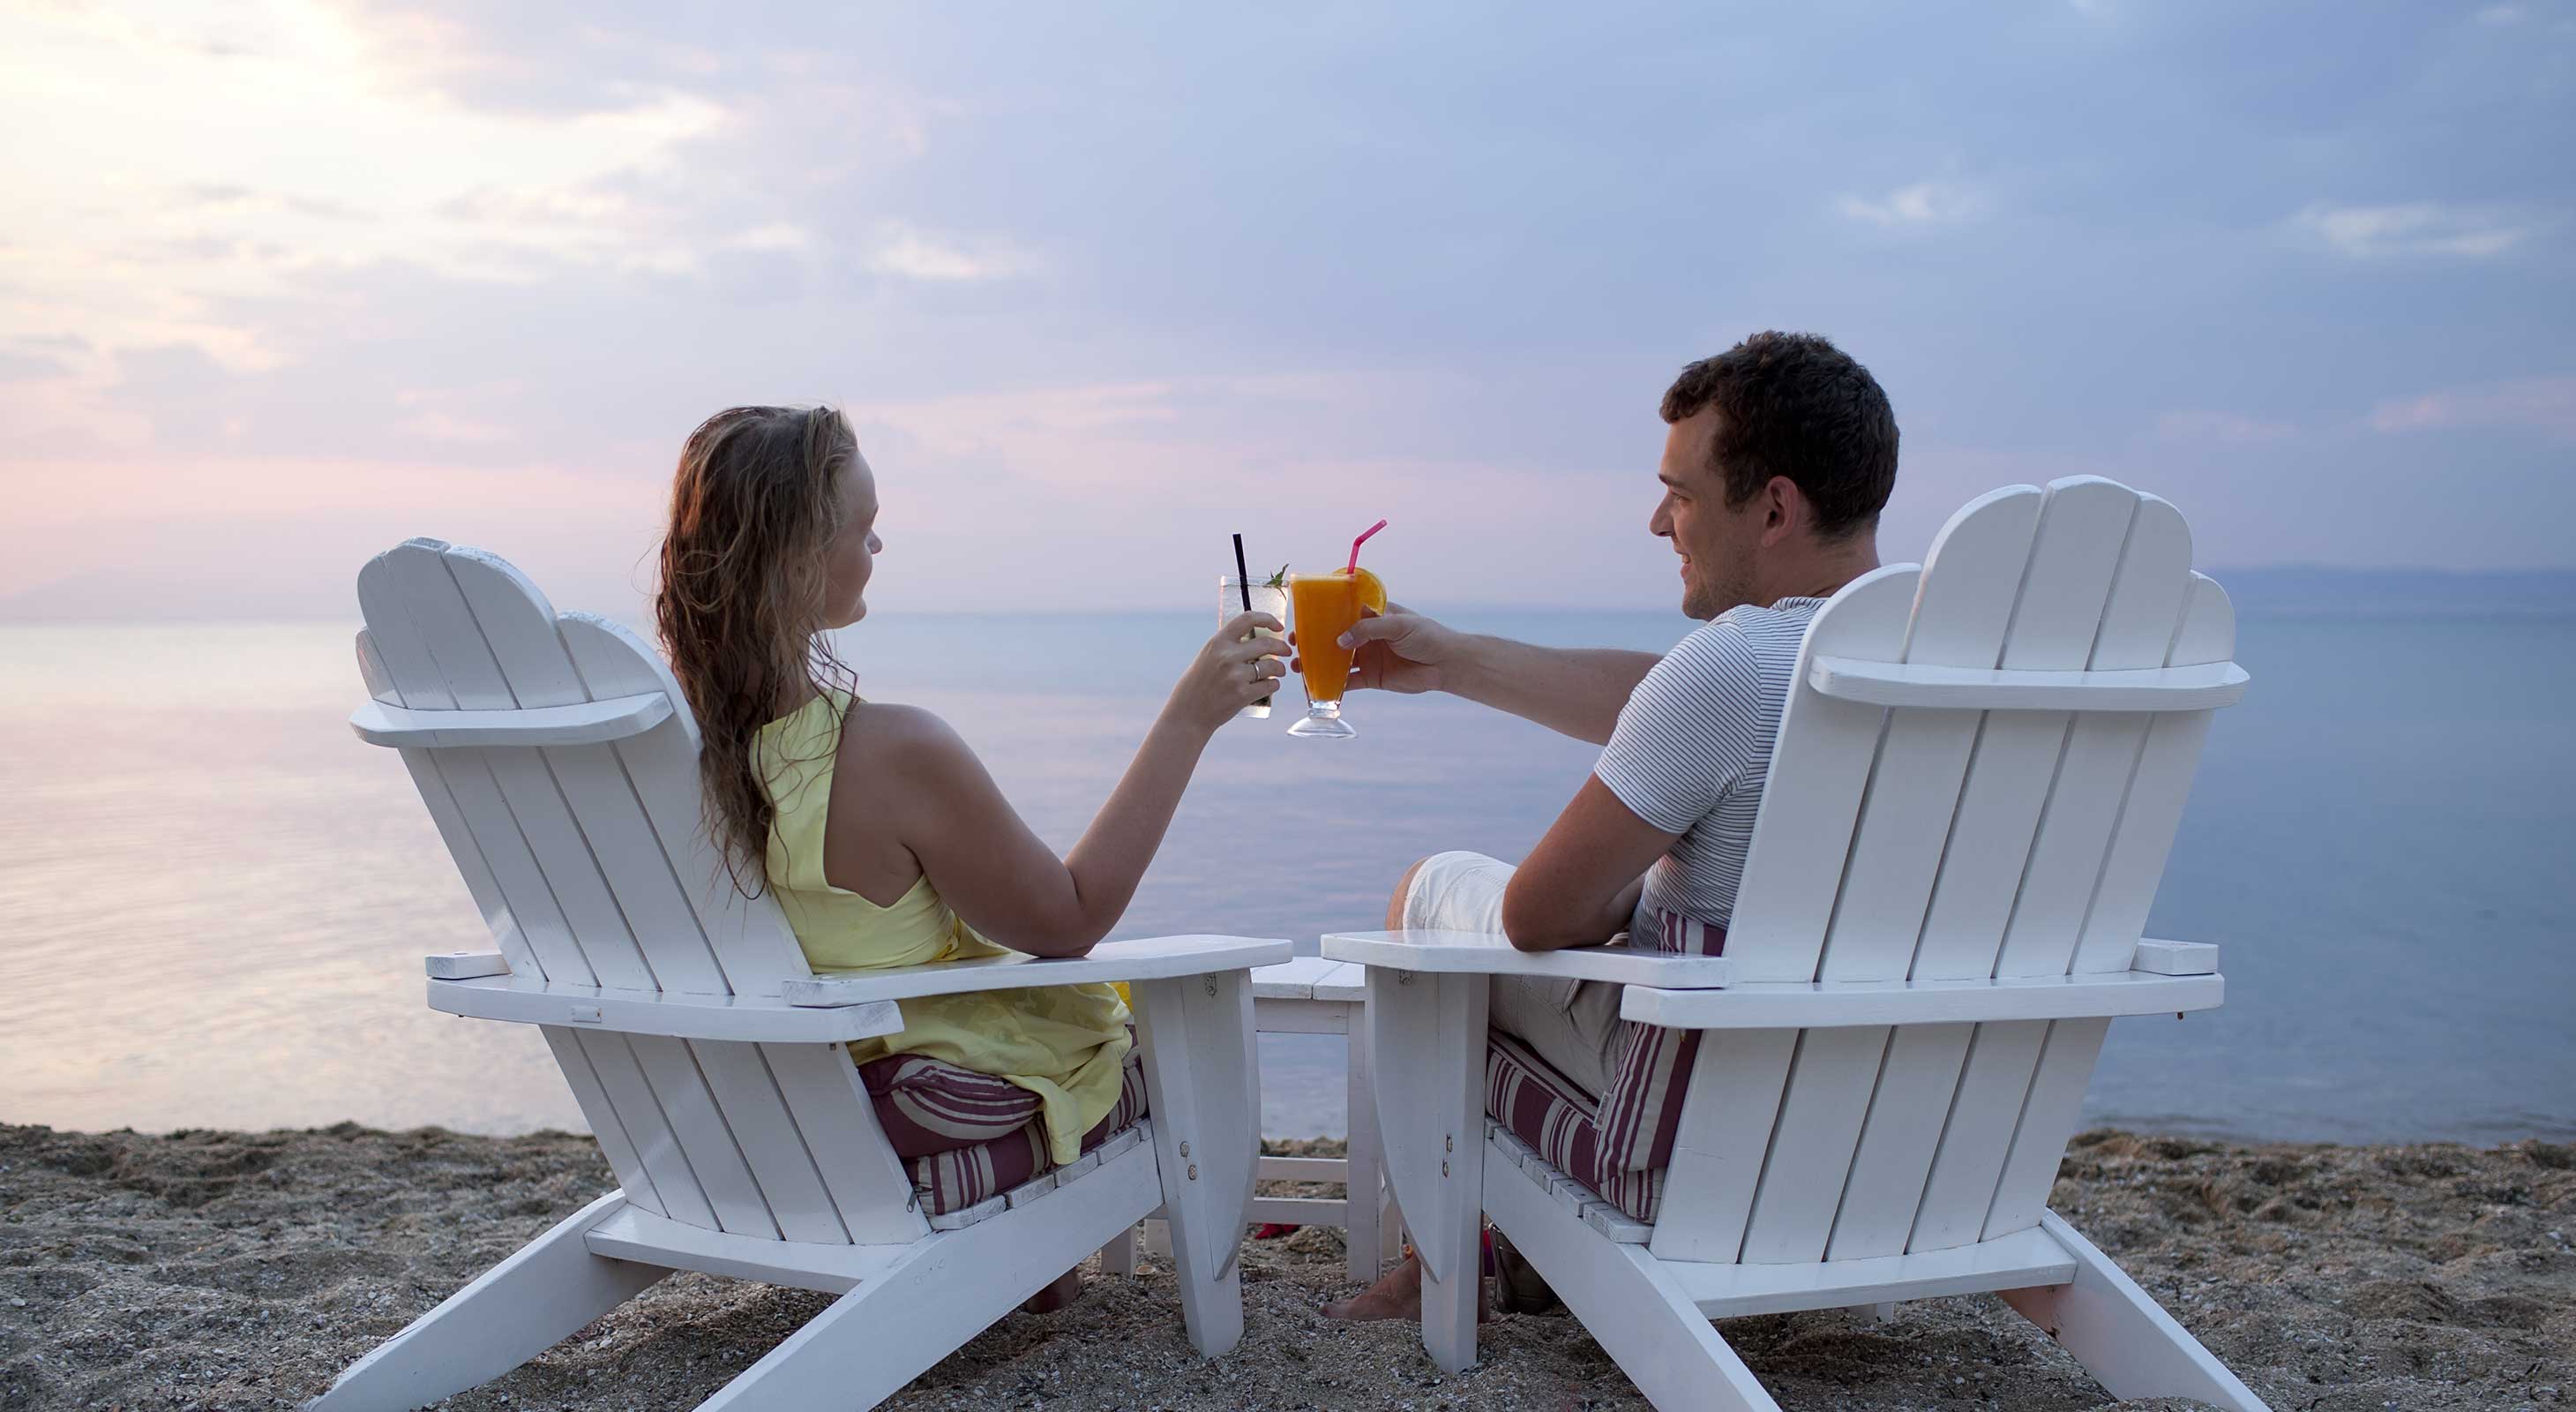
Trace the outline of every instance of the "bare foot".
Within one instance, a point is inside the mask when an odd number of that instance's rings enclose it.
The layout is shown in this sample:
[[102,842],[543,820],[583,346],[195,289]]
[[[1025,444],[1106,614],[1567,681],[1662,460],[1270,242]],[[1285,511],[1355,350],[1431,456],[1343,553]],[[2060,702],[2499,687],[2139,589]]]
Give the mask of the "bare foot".
[[[1363,1321],[1399,1319],[1419,1321],[1422,1314],[1421,1268],[1417,1257],[1408,1254],[1401,1263],[1368,1289],[1351,1298],[1328,1303],[1321,1309],[1325,1317],[1336,1320]],[[1477,1282],[1477,1319],[1481,1324],[1491,1318],[1485,1282],[1480,1275]]]
[[1024,1302],[1020,1307],[1022,1312],[1035,1313],[1049,1313],[1063,1308],[1079,1296],[1084,1286],[1079,1269],[1067,1272]]
[[1365,1291],[1348,1299],[1326,1303],[1321,1311],[1329,1319],[1355,1321],[1399,1319],[1418,1320],[1421,1312],[1421,1269],[1417,1258],[1407,1254],[1403,1261]]

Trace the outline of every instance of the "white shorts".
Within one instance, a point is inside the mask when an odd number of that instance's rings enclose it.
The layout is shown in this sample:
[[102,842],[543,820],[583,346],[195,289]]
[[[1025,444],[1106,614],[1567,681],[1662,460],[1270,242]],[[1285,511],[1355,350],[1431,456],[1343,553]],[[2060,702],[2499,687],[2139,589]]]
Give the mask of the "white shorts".
[[[1609,1089],[1613,1046],[1619,1030],[1619,986],[1597,982],[1509,976],[1494,978],[1490,989],[1489,1025],[1518,1039],[1571,1082],[1597,1098]],[[1458,930],[1502,934],[1502,900],[1515,868],[1473,852],[1453,851],[1434,855],[1422,863],[1407,891],[1402,914],[1405,928]]]

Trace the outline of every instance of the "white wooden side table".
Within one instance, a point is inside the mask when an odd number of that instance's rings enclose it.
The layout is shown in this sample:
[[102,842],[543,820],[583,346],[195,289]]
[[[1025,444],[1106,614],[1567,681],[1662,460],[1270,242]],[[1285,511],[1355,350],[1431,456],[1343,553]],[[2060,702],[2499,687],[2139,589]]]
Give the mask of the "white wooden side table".
[[[1344,1230],[1349,1279],[1374,1283],[1386,1262],[1401,1254],[1401,1221],[1383,1176],[1382,1144],[1373,1097],[1366,1016],[1366,967],[1319,957],[1302,957],[1252,971],[1255,1032],[1344,1035],[1347,1039],[1347,1156],[1343,1158],[1260,1157],[1257,1168],[1258,1179],[1343,1184],[1344,1197],[1255,1197],[1247,1214],[1251,1222],[1336,1226]],[[1104,1269],[1115,1274],[1133,1269],[1133,1232],[1102,1252]],[[1143,1222],[1146,1248],[1159,1256],[1167,1251],[1168,1234],[1160,1218]]]

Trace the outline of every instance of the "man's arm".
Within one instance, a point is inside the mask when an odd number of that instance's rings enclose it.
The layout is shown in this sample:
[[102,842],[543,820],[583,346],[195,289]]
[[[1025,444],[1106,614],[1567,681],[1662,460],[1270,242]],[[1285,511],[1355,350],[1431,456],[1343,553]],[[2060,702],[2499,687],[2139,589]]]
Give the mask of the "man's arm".
[[1591,776],[1511,880],[1503,904],[1505,931],[1522,950],[1542,950],[1598,943],[1626,925],[1641,893],[1640,875],[1718,804],[1743,774],[1767,724],[1758,714],[1711,712],[1710,704],[1762,695],[1761,667],[1737,628],[1722,621],[1691,634],[1637,683]]
[[1597,745],[1609,742],[1620,711],[1636,686],[1659,659],[1656,654],[1618,649],[1566,649],[1542,647],[1496,637],[1462,633],[1392,603],[1387,613],[1362,619],[1343,639],[1355,647],[1351,687],[1414,693],[1442,689]]
[[1660,658],[1652,653],[1610,648],[1548,648],[1491,636],[1469,635],[1459,668],[1450,674],[1452,692],[1593,744],[1607,744],[1630,693]]
[[1639,818],[1596,776],[1591,776],[1513,876],[1506,889],[1502,911],[1504,929],[1517,949],[1542,951],[1597,944],[1627,927],[1642,890],[1642,874],[1680,838]]

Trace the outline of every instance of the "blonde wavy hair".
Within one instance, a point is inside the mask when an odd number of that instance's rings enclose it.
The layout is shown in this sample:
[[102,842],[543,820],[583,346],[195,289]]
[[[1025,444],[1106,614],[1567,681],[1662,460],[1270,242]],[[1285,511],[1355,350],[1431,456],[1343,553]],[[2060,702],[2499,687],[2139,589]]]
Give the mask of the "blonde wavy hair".
[[854,433],[837,409],[748,406],[724,409],[701,424],[684,444],[673,481],[668,528],[661,549],[655,609],[660,639],[701,731],[700,773],[713,841],[738,892],[755,897],[767,883],[767,843],[776,811],[753,762],[753,744],[761,727],[808,697],[855,683],[821,631],[826,592],[825,550],[849,513],[841,495],[842,474],[858,453]]

